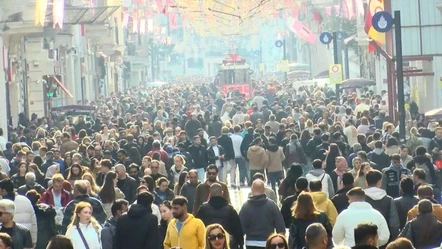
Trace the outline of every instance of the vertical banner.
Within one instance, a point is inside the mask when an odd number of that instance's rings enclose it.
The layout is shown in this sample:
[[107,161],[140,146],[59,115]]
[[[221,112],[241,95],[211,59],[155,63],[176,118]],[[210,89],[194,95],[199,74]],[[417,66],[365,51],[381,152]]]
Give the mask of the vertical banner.
[[64,11],[65,1],[63,0],[53,0],[53,26],[54,30],[57,26],[61,29],[63,28],[64,18]]
[[152,33],[154,31],[153,20],[154,19],[148,19],[147,26],[148,32]]
[[141,20],[140,18],[140,28],[139,30],[140,34],[145,34],[146,30],[146,19],[142,18]]
[[47,0],[36,0],[35,15],[34,14],[35,21],[35,25],[39,25],[44,26],[45,19],[47,6]]
[[[364,29],[368,36],[380,45],[385,44],[385,40],[386,38],[385,33],[381,33],[375,30],[372,24],[372,18],[376,13],[380,11],[384,11],[384,4],[383,0],[370,0],[369,3],[367,10],[365,21],[365,25]],[[370,45],[369,48],[369,52],[373,52],[376,48],[372,45]]]
[[134,33],[138,33],[139,31],[138,27],[139,21],[139,19],[138,19],[134,17],[133,20],[133,28],[132,32]]
[[129,15],[128,14],[123,12],[122,14],[123,16],[122,22],[124,27],[127,28],[128,26],[129,19]]

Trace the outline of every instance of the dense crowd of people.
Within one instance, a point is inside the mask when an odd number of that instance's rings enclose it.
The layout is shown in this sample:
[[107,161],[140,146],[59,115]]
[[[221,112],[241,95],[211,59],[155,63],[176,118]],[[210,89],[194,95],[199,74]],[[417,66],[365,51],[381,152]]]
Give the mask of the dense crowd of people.
[[[92,101],[97,110],[89,115],[55,114],[45,117],[20,115],[18,128],[9,128],[9,137],[5,138],[0,128],[0,195],[0,248],[148,249],[281,249],[376,248],[399,249],[440,247],[442,239],[442,218],[440,170],[442,166],[442,126],[426,127],[416,108],[410,108],[407,114],[407,141],[400,140],[396,125],[390,122],[384,93],[377,95],[370,91],[348,94],[337,100],[331,88],[307,87],[294,88],[275,83],[256,83],[252,100],[247,100],[237,91],[221,92],[214,86],[196,81],[193,85],[175,84],[165,87],[148,89],[136,88]],[[238,207],[231,205],[236,194],[249,190],[248,199]]]

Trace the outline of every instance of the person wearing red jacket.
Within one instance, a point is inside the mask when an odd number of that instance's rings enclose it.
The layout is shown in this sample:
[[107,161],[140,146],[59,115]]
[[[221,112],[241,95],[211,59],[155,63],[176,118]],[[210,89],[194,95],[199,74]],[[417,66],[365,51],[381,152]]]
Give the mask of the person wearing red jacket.
[[50,206],[56,207],[65,207],[72,199],[72,198],[69,192],[63,189],[63,185],[64,179],[62,175],[60,174],[55,174],[52,178],[52,187],[49,187],[42,195],[40,201],[42,203],[44,203]]

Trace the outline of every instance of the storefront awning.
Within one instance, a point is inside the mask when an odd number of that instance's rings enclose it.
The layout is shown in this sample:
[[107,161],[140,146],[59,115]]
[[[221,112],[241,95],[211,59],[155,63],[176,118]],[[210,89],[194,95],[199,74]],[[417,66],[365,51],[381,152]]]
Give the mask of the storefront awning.
[[72,93],[68,90],[56,76],[53,76],[54,79],[57,83],[60,88],[62,88],[62,89],[70,98],[74,98],[73,97]]
[[[65,11],[64,22],[65,25],[88,24],[97,24],[104,23],[111,15],[115,13],[115,11],[121,6],[104,6],[100,7],[65,7]],[[52,16],[52,11],[51,13],[47,13],[47,16]]]

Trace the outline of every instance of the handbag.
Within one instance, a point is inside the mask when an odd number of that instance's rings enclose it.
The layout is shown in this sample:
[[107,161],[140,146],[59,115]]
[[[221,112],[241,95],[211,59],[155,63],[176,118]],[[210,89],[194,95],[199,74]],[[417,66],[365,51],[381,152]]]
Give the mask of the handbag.
[[90,249],[86,240],[81,230],[78,225],[76,225],[77,229],[78,232],[84,244],[86,249]]

